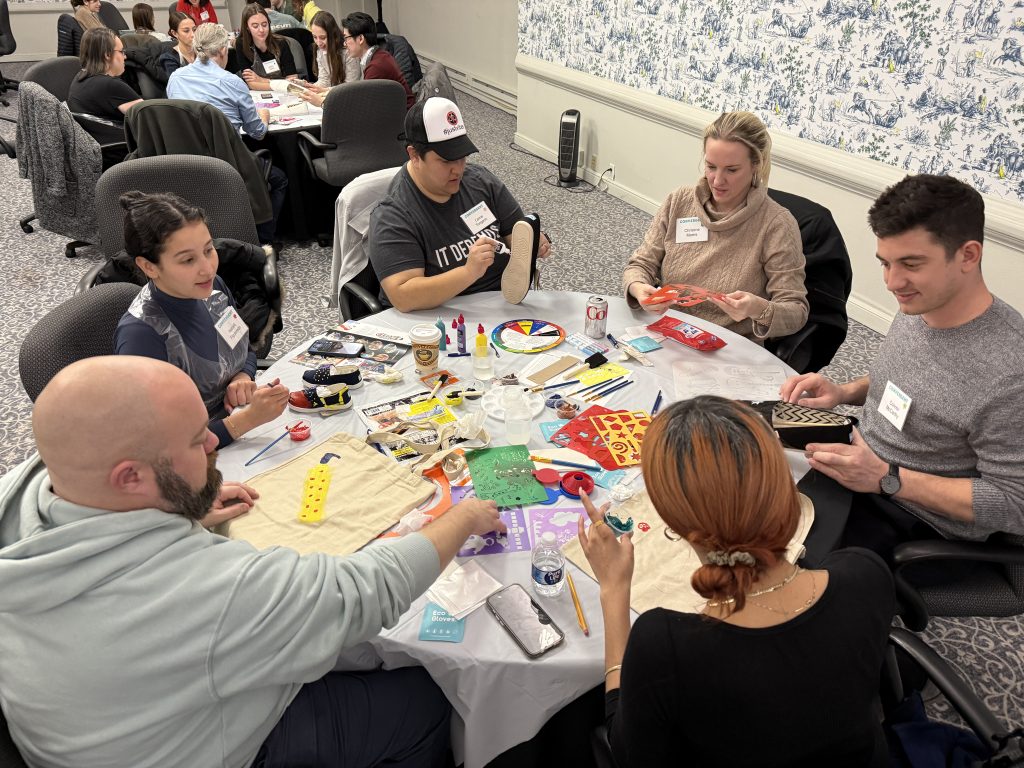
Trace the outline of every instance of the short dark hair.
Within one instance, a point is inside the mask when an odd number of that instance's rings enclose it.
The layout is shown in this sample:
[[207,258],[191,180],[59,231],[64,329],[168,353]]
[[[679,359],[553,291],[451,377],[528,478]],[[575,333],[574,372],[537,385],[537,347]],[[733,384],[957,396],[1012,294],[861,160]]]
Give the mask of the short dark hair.
[[364,12],[352,12],[343,19],[341,26],[353,37],[357,37],[361,35],[365,37],[367,45],[372,46],[376,45],[378,42],[376,30],[376,25],[372,17]]
[[151,32],[155,31],[155,27],[154,10],[152,6],[143,2],[139,2],[134,5],[132,9],[132,20],[133,26],[137,29],[143,29]]
[[270,0],[253,0],[263,8],[268,10],[271,9],[271,5]]
[[407,146],[412,147],[417,156],[421,158],[425,158],[426,153],[431,150],[430,144],[423,142],[417,142],[406,139]]
[[138,191],[130,191],[120,195],[119,202],[125,213],[123,229],[126,253],[132,257],[142,257],[154,264],[159,264],[161,253],[169,237],[187,224],[206,221],[204,210],[171,193],[155,193],[149,194]]
[[886,189],[877,199],[868,212],[869,225],[876,237],[883,238],[897,236],[916,228],[925,229],[945,250],[948,259],[965,243],[972,240],[983,244],[984,230],[984,202],[982,196],[971,186],[951,176],[921,174],[907,176],[896,184]]

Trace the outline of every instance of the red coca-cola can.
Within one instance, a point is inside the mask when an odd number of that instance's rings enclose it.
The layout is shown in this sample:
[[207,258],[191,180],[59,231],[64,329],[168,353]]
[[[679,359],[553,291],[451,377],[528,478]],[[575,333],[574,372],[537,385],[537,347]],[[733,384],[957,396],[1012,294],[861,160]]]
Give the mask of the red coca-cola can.
[[597,296],[591,296],[588,300],[586,307],[584,331],[587,336],[597,339],[603,339],[606,334],[608,306],[608,302],[605,298]]

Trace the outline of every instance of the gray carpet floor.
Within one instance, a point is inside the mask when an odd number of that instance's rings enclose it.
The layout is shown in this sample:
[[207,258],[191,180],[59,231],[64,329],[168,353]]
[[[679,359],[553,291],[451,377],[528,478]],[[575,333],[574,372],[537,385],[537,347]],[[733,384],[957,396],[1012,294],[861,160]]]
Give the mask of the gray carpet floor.
[[[555,247],[544,277],[544,288],[619,295],[622,266],[650,223],[650,216],[602,192],[568,192],[550,183],[557,169],[550,163],[509,147],[516,126],[514,117],[464,94],[460,101],[470,133],[481,152],[474,160],[490,169],[505,182],[526,212],[538,211]],[[0,155],[0,182],[4,203],[0,226],[0,464],[0,475],[31,453],[30,404],[18,378],[18,350],[27,331],[53,306],[71,295],[78,280],[100,256],[93,248],[82,249],[79,259],[64,258],[65,238],[43,231],[24,235],[16,220],[33,209],[29,181],[19,179],[16,162]],[[925,633],[925,638],[971,682],[975,690],[1004,723],[1024,723],[1024,618],[934,619]],[[327,293],[330,251],[310,242],[287,242],[279,267],[285,287],[284,331],[275,338],[273,358],[336,321],[337,311],[324,308],[319,299]],[[851,321],[849,337],[825,373],[840,381],[866,374],[880,341],[878,333]],[[939,697],[928,704],[934,716],[952,719],[948,705]],[[0,136],[14,143],[13,124],[0,120]],[[4,64],[7,77],[19,78],[27,65]],[[11,108],[0,108],[0,117],[16,115],[17,94],[9,94]]]

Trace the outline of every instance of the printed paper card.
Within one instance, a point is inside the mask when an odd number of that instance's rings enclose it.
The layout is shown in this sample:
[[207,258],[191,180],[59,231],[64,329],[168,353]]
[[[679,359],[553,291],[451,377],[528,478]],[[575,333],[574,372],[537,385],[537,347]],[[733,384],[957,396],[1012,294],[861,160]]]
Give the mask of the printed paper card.
[[[457,554],[458,558],[498,554],[528,550],[532,548],[531,542],[524,512],[521,507],[511,507],[500,510],[500,516],[508,529],[506,533],[491,532],[482,536],[474,534],[469,537]],[[464,498],[465,494],[459,494],[459,499]],[[453,502],[456,495],[453,489]]]
[[448,614],[442,607],[432,602],[428,602],[425,608],[419,636],[420,640],[458,643],[463,640],[465,629],[465,618],[457,619]]
[[[530,530],[535,542],[546,532],[550,531],[554,533],[560,547],[578,536],[578,522],[580,515],[586,511],[583,507],[539,506],[529,508]],[[589,521],[584,522],[589,526]]]
[[550,441],[552,435],[568,423],[568,420],[554,420],[556,421],[542,422],[538,425],[545,441]]
[[662,348],[662,345],[648,336],[642,336],[637,338],[631,339],[628,342],[633,348],[643,353],[654,351]]

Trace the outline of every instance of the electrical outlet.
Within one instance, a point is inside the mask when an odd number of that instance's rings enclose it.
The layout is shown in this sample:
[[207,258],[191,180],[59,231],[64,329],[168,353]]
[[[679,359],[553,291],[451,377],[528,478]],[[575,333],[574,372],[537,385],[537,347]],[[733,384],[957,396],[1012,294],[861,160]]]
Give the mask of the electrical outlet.
[[586,167],[585,159],[586,155],[585,150],[580,149],[578,153],[578,160],[577,167],[581,169],[585,169]]
[[596,154],[592,154],[590,157],[590,169],[593,171],[597,171],[598,165],[598,159]]
[[615,180],[616,174],[615,164],[612,162],[609,166],[609,181]]

